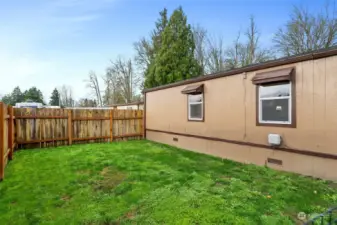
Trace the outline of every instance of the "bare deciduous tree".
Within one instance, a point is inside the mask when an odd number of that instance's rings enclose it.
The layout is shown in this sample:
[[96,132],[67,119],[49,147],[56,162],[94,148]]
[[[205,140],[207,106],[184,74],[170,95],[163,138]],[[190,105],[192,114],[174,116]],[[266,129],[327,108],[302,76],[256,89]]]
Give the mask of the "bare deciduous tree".
[[206,67],[207,67],[208,54],[207,53],[207,30],[199,25],[195,25],[197,26],[192,27],[193,34],[195,45],[195,57],[198,62],[198,63],[202,69],[201,73],[203,75],[208,72],[207,71]]
[[98,106],[102,106],[102,101],[100,88],[97,77],[96,73],[92,71],[90,71],[89,74],[89,78],[90,79],[86,80],[87,86],[87,88],[90,88],[95,95]]
[[233,46],[229,47],[226,49],[225,58],[225,66],[223,66],[227,69],[232,69],[240,67],[246,63],[244,61],[246,57],[246,51],[245,46],[241,43],[240,42],[240,33],[239,33],[236,39],[233,43]]
[[110,105],[114,104],[123,103],[124,101],[123,96],[122,98],[121,87],[119,84],[119,77],[117,73],[116,74],[110,65],[106,70],[106,72],[105,77],[103,77],[106,87],[104,95],[104,101],[106,105]]
[[226,48],[223,43],[223,39],[220,35],[218,38],[208,38],[208,42],[207,51],[208,54],[207,59],[207,72],[212,73],[241,67],[246,66],[251,64],[263,62],[273,58],[273,54],[267,49],[261,47],[259,42],[260,34],[258,30],[253,17],[250,17],[250,25],[244,34],[245,41],[243,42],[239,41],[241,37],[240,32],[235,40],[232,45]]
[[77,103],[77,106],[82,107],[97,107],[97,103],[96,100],[85,98],[80,99]]
[[[147,39],[143,37],[138,42],[134,43],[134,48],[136,51],[136,55],[134,58],[135,63],[137,66],[139,71],[142,76],[139,77],[139,85],[142,90],[144,87],[144,83],[146,72],[148,69],[154,56],[154,48],[153,41]],[[151,37],[154,38],[154,35]]]
[[323,11],[315,15],[310,13],[306,9],[298,7],[294,7],[289,21],[285,25],[285,27],[279,29],[275,35],[273,40],[278,51],[283,55],[287,56],[304,53],[310,51],[329,47],[337,44],[337,19],[335,13],[335,7],[329,7],[328,3]]
[[246,66],[251,64],[263,62],[272,59],[273,55],[271,51],[265,48],[261,47],[259,42],[260,34],[255,23],[254,17],[250,17],[250,25],[244,34],[246,38],[246,42],[241,44],[240,40],[240,34],[234,42],[234,45],[228,48],[225,53],[226,57],[225,61],[226,69],[231,69]]
[[123,59],[122,57],[118,57],[115,61],[111,61],[111,65],[107,69],[106,77],[104,79],[107,87],[105,95],[105,99],[110,99],[107,97],[111,95],[110,100],[112,100],[113,104],[117,103],[121,103],[120,101],[120,97],[124,98],[122,99],[123,103],[131,103],[135,94],[135,91],[140,82],[139,76],[136,75],[131,59],[127,60]]
[[148,66],[150,63],[152,56],[153,49],[153,45],[150,41],[145,38],[141,38],[138,42],[134,43],[134,48],[136,51],[135,61],[140,70],[145,71]]
[[222,36],[217,37],[219,38],[208,38],[208,44],[207,55],[208,53],[207,60],[207,70],[209,73],[213,73],[217,72],[222,71],[225,69],[225,50]]
[[60,102],[61,106],[66,107],[73,107],[74,105],[73,92],[71,87],[69,86],[64,85],[60,88],[59,88]]

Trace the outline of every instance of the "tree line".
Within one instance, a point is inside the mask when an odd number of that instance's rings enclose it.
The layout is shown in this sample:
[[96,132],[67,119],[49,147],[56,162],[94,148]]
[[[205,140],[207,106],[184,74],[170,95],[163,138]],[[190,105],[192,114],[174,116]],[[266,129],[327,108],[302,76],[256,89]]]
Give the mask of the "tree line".
[[1,98],[1,101],[9,105],[14,105],[19,102],[32,101],[40,103],[44,103],[43,96],[42,92],[37,88],[36,87],[32,87],[27,90],[26,89],[23,93],[20,88],[21,87],[15,87],[11,93],[7,94]]
[[[75,103],[73,99],[71,88],[66,86],[54,90],[49,103],[53,105],[74,106],[100,106],[121,103],[128,103],[141,100],[141,90],[167,84],[186,79],[241,67],[256,63],[260,63],[283,56],[290,56],[337,45],[337,21],[335,8],[328,4],[318,13],[314,14],[303,8],[294,6],[286,23],[278,28],[272,39],[272,45],[268,47],[262,45],[260,31],[253,16],[247,19],[247,27],[243,30],[239,31],[231,44],[226,44],[222,36],[212,37],[205,28],[199,25],[192,25],[188,23],[187,16],[181,7],[175,9],[170,16],[166,8],[161,11],[153,29],[147,37],[143,37],[134,43],[135,57],[127,59],[121,56],[110,62],[103,75],[99,77],[94,71],[90,71],[87,78],[84,82],[92,94],[92,99],[84,98]],[[3,97],[2,101],[12,103],[29,99],[39,102],[43,102],[42,93],[34,87],[22,93],[17,86],[12,93]],[[104,84],[102,88],[99,81]]]
[[47,104],[44,100],[44,98],[42,92],[36,87],[32,87],[22,92],[19,86],[16,86],[11,93],[4,95],[1,99],[2,102],[9,105],[14,105],[17,103],[30,101],[31,102],[41,103],[44,105],[48,104],[54,106],[72,106],[76,103],[75,102],[72,96],[72,92],[70,87],[64,86],[63,86],[59,89],[54,89],[51,95],[50,100]]
[[280,57],[294,55],[325,48],[328,48],[337,44],[337,20],[335,7],[328,3],[316,14],[310,12],[304,8],[294,6],[286,23],[279,28],[272,38],[272,45],[266,48],[261,41],[261,33],[253,16],[249,18],[247,26],[244,30],[238,31],[238,34],[231,44],[225,44],[223,36],[212,37],[205,28],[199,25],[192,25],[188,23],[187,16],[181,7],[177,8],[170,16],[165,8],[159,13],[159,17],[155,23],[154,28],[147,37],[143,37],[134,44],[135,53],[134,62],[140,72],[141,88],[150,88],[171,83],[178,81],[241,67],[274,59]]
[[249,22],[243,31],[239,31],[237,36],[230,45],[225,45],[223,36],[212,37],[208,34],[207,30],[199,25],[193,26],[187,23],[187,17],[184,13],[181,7],[175,10],[169,18],[165,9],[159,13],[159,18],[155,24],[155,29],[151,32],[149,37],[144,37],[134,44],[136,52],[135,61],[142,71],[144,79],[144,88],[150,88],[190,78],[246,66],[252,64],[264,62],[278,57],[295,55],[336,45],[337,41],[337,21],[335,8],[327,4],[319,13],[313,14],[304,8],[294,6],[287,23],[281,26],[272,38],[272,45],[268,48],[263,46],[260,39],[261,35],[260,31],[253,16],[250,17]]

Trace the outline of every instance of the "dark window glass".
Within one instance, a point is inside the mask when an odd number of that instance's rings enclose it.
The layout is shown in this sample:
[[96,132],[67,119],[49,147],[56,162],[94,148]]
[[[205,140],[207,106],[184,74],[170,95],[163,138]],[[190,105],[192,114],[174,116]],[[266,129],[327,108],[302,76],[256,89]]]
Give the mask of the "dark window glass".
[[261,98],[274,97],[281,97],[290,96],[290,84],[289,82],[287,83],[280,84],[274,85],[264,85],[266,86],[261,85],[259,90],[260,96]]
[[191,104],[190,107],[190,117],[191,119],[195,118],[202,119],[202,104]]
[[272,99],[270,100],[263,100],[261,101],[262,107],[262,121],[269,121],[288,122],[289,120],[289,99]]

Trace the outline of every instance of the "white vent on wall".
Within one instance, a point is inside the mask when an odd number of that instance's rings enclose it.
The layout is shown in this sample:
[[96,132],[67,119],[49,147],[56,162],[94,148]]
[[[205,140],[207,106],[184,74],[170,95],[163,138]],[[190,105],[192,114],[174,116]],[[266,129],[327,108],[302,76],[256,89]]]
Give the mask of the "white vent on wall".
[[277,146],[281,145],[281,136],[278,134],[269,134],[268,137],[268,143],[273,146]]

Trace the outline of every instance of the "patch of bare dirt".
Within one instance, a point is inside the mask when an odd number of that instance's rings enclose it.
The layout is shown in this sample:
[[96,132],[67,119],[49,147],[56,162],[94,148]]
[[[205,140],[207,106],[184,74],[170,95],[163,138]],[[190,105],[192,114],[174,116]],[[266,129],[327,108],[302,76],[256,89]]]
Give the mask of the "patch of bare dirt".
[[100,173],[101,177],[102,175],[101,179],[97,180],[94,185],[94,189],[96,190],[109,191],[113,189],[121,183],[126,179],[126,174],[114,168],[109,167],[105,167]]
[[104,176],[105,175],[109,172],[110,168],[109,170],[109,167],[106,167],[99,173]]
[[70,196],[66,195],[64,196],[63,197],[62,195],[61,200],[66,201],[68,201],[72,198]]

